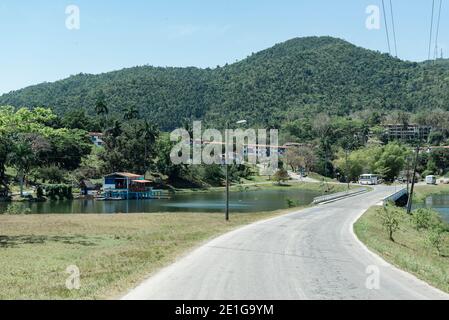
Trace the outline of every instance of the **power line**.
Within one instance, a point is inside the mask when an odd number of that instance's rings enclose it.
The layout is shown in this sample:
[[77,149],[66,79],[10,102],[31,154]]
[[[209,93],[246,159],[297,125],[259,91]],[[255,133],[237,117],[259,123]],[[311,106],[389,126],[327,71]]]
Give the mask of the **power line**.
[[385,4],[384,0],[382,0],[383,13],[385,26],[386,32],[387,41],[388,45],[388,49],[391,56],[391,51],[390,40],[388,26],[387,17],[386,15]]
[[398,57],[397,45],[396,34],[395,25],[394,12],[393,7],[392,0],[390,0],[390,8],[392,24],[393,36],[394,40],[395,56]]
[[435,57],[434,55],[435,61],[438,57],[438,43],[439,33],[441,17],[442,5],[443,0],[440,0],[439,10],[438,15],[437,28],[435,42]]
[[429,42],[428,59],[429,60],[431,59],[431,55],[432,39],[433,34],[434,18],[435,4],[435,0],[432,0],[432,9],[431,22],[430,35]]

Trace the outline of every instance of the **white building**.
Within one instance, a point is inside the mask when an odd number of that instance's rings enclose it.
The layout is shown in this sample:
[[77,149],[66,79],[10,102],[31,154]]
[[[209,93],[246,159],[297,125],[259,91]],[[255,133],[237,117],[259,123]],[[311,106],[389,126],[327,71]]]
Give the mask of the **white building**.
[[98,147],[102,147],[104,145],[104,141],[102,140],[103,136],[103,134],[102,133],[90,132],[89,135],[90,139],[94,145],[95,144]]

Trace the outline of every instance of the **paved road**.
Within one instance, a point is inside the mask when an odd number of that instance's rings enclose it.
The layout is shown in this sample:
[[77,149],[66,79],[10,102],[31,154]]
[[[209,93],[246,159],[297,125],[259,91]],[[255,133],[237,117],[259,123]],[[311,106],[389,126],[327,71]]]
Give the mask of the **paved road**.
[[[245,227],[222,236],[202,246],[184,258],[153,276],[127,295],[124,299],[259,299],[263,300],[294,299],[448,299],[448,296],[411,276],[389,265],[366,249],[355,237],[351,230],[354,222],[367,208],[378,203],[383,198],[392,193],[392,188],[377,187],[375,191],[359,196],[305,210]],[[380,286],[378,290],[367,290],[367,269],[373,266],[380,271]]]

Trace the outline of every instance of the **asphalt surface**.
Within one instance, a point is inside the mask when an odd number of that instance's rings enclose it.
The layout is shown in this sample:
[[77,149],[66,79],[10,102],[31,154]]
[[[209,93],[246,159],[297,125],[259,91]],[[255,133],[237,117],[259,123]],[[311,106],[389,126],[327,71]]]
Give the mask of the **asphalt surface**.
[[365,248],[356,238],[352,230],[353,223],[371,206],[377,204],[384,198],[394,193],[394,188],[376,187],[375,191],[358,196],[311,208],[287,215],[247,226],[217,238],[202,246],[170,266],[157,273],[128,294],[123,299],[144,300],[172,299],[183,300],[192,299],[255,300],[350,299],[449,299],[449,296],[410,275],[388,264]]

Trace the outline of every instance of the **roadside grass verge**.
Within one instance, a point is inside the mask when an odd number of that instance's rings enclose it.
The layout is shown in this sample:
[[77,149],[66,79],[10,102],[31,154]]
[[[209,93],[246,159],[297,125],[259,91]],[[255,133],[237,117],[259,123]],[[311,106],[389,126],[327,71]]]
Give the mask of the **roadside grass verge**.
[[407,216],[405,213],[400,222],[400,229],[394,235],[395,242],[390,241],[386,231],[383,228],[380,219],[375,211],[380,207],[372,207],[358,220],[354,226],[354,230],[359,239],[369,248],[378,254],[390,263],[410,273],[445,292],[449,293],[449,237],[444,237],[442,245],[441,256],[438,255],[433,248],[428,245],[428,230],[417,231],[414,226],[411,217]]
[[[175,261],[178,256],[187,252],[207,240],[243,225],[282,214],[290,210],[268,213],[234,214],[229,223],[225,223],[223,214],[162,213],[158,214],[102,215],[40,215],[16,216],[0,215],[0,299],[101,299],[116,298],[157,270]],[[81,273],[81,286],[79,290],[67,290],[65,284],[69,274],[64,271],[71,265],[77,266]]]

